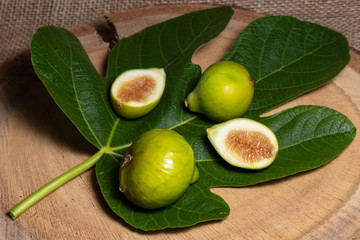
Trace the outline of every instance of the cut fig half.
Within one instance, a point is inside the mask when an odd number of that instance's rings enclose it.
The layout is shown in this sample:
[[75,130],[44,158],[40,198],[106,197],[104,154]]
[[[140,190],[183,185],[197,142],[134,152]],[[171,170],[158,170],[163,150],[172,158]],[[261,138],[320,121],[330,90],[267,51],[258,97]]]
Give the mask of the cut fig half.
[[125,71],[116,78],[111,87],[111,101],[114,108],[119,115],[125,118],[132,119],[141,117],[147,114],[156,107],[160,100],[165,88],[166,75],[163,68],[150,68],[148,69],[136,69]]
[[249,169],[262,169],[267,167],[272,164],[276,157],[278,152],[278,142],[276,137],[272,130],[260,123],[251,119],[241,118],[230,120],[213,126],[207,129],[208,138],[215,149],[222,158],[233,166]]

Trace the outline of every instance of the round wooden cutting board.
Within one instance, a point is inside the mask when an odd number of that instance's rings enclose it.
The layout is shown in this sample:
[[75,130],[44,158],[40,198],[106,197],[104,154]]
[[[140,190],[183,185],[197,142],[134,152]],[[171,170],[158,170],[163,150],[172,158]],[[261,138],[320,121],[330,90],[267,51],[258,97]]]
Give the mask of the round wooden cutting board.
[[[134,229],[113,213],[104,200],[97,184],[94,169],[88,171],[63,186],[31,208],[13,222],[7,215],[9,209],[40,187],[59,175],[82,162],[97,151],[86,141],[53,101],[32,70],[28,50],[24,55],[4,65],[0,73],[0,154],[1,171],[0,179],[1,197],[1,217],[0,239],[198,239],[352,239],[360,238],[360,137],[356,137],[351,145],[340,155],[328,164],[318,169],[276,181],[243,188],[217,188],[211,190],[224,198],[231,208],[230,216],[223,220],[199,224],[193,227],[149,232]],[[360,129],[360,57],[353,49],[351,63],[330,83],[316,90],[302,96],[274,110],[270,114],[296,105],[307,104],[328,106],[339,111],[348,117]],[[150,25],[196,10],[213,7],[208,5],[167,5],[136,9],[132,9],[108,15],[107,20],[115,24],[118,34],[126,37]],[[193,57],[193,62],[201,65],[203,69],[220,59],[230,47],[234,40],[247,24],[261,15],[235,7],[235,13],[230,23],[220,36],[199,50]],[[103,74],[109,45],[101,40],[92,26],[82,26],[72,29],[83,44],[96,68]]]

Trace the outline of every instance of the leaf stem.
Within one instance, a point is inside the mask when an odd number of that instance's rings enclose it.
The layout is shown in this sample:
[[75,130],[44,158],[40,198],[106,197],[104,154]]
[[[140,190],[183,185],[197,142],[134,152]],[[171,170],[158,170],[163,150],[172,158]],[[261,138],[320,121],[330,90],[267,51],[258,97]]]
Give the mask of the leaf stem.
[[43,198],[61,186],[74,178],[92,167],[93,167],[100,158],[104,153],[109,151],[109,148],[104,147],[95,154],[85,161],[66,172],[53,180],[36,191],[23,200],[9,211],[10,217],[14,220],[19,216],[25,211],[36,203]]

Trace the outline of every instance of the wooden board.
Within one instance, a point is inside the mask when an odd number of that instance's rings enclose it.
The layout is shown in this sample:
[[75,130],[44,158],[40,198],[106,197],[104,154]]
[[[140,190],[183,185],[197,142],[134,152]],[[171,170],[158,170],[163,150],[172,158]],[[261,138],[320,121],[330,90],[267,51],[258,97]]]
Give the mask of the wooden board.
[[[14,221],[7,216],[8,210],[31,193],[57,176],[85,160],[97,151],[82,136],[56,105],[32,70],[29,58],[29,52],[25,52],[21,57],[2,66],[0,74],[0,157],[1,216],[0,239],[248,239],[343,239],[360,238],[360,139],[358,135],[353,142],[341,155],[325,166],[315,170],[276,181],[243,188],[217,188],[211,190],[224,198],[231,208],[230,216],[223,220],[206,223],[183,229],[170,229],[154,232],[144,232],[130,227],[112,212],[103,199],[96,181],[94,170],[90,170],[65,185],[38,203]],[[271,113],[300,104],[311,104],[327,106],[336,109],[349,117],[356,127],[360,128],[360,64],[359,55],[351,50],[352,59],[349,65],[330,83],[320,88],[282,106]],[[171,6],[158,6],[132,10],[127,10],[107,16],[115,25],[119,34],[127,36],[148,26],[185,13],[214,6],[204,5],[175,5]],[[219,60],[245,26],[260,15],[246,10],[237,8],[229,25],[220,36],[198,51],[193,58],[193,62],[201,65],[203,69]],[[81,26],[74,30],[85,47],[97,69],[104,73],[105,61],[108,51],[108,45],[100,40],[93,27]]]

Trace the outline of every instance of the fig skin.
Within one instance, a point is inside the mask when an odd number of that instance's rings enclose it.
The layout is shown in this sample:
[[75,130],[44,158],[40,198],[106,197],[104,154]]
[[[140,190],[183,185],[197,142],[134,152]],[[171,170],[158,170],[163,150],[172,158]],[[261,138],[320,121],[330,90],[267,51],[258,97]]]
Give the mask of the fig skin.
[[196,177],[194,154],[192,149],[184,137],[172,130],[166,129],[154,129],[144,133],[132,144],[124,158],[119,175],[120,185],[119,189],[123,192],[127,199],[138,206],[148,209],[154,209],[168,206],[180,198],[192,182],[197,180]]
[[[111,103],[115,111],[121,116],[128,119],[136,119],[144,116],[153,110],[158,104],[163,94],[165,88],[166,76],[164,69],[156,68],[150,68],[148,69],[134,69],[128,70],[120,74],[114,81],[111,87],[111,92],[110,97]],[[149,78],[156,82],[152,95],[154,94],[156,97],[149,101],[143,103],[139,102],[134,104],[134,102],[125,102],[121,101],[117,95],[118,88],[119,86],[119,82],[126,80],[130,80],[135,79],[140,76],[144,76]]]
[[228,120],[242,116],[248,109],[253,99],[254,91],[254,82],[251,80],[250,75],[246,69],[236,62],[230,61],[222,61],[212,65],[204,72],[195,88],[188,96],[185,101],[185,105],[191,111],[200,113],[215,121],[220,122]]

